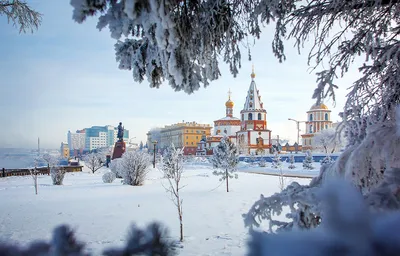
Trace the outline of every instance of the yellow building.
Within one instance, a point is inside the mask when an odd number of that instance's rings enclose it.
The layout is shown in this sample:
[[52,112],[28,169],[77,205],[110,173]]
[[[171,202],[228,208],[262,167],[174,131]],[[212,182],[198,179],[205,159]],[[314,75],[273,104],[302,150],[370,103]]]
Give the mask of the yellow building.
[[184,155],[196,155],[197,144],[201,139],[203,135],[210,136],[212,128],[210,124],[201,124],[194,122],[183,122],[171,125],[167,125],[161,129],[161,136],[158,148],[159,147],[162,150],[166,148],[173,143],[175,147],[184,147]]
[[62,141],[60,150],[61,156],[61,157],[65,158],[69,158],[70,156],[70,151],[69,147],[67,143],[63,143]]
[[313,146],[313,137],[322,130],[332,128],[331,112],[326,105],[322,103],[323,104],[317,105],[313,105],[309,111],[307,111],[306,132],[305,134],[301,135],[302,139],[302,147],[303,151],[309,150],[313,150],[312,144]]

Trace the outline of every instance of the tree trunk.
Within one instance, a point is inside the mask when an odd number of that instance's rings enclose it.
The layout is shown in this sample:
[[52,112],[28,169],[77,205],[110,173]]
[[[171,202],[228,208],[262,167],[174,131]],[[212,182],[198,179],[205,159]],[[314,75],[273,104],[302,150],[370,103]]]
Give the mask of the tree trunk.
[[35,187],[35,191],[36,195],[38,194],[37,183],[37,172],[34,177],[34,181],[35,185],[34,183]]
[[228,176],[228,171],[226,168],[226,174],[225,172],[226,176],[225,179],[226,177],[226,184],[227,192],[229,192]]
[[180,225],[180,242],[183,242],[183,220],[182,207],[179,195],[177,198],[177,204],[179,217]]

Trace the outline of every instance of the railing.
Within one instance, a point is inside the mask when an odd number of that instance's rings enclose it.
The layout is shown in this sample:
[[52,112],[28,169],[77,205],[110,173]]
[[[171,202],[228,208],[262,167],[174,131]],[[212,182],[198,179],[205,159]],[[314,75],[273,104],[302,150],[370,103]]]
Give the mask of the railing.
[[[31,175],[30,170],[33,170],[28,168],[18,169],[8,169],[2,168],[0,171],[0,179],[1,177],[18,176],[22,176]],[[84,166],[59,166],[59,168],[63,168],[67,172],[81,172],[83,167]],[[50,169],[46,167],[40,167],[35,169],[37,170],[39,175],[47,175],[51,174],[49,172]]]

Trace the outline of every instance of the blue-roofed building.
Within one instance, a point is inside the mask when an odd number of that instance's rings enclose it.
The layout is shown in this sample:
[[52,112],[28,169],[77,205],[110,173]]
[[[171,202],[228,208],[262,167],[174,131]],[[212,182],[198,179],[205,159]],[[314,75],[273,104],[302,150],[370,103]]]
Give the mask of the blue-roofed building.
[[[95,149],[114,146],[115,142],[118,140],[117,135],[118,131],[117,127],[111,126],[112,125],[108,125],[106,126],[93,126],[90,128],[85,128],[85,151],[91,151]],[[124,141],[128,141],[129,139],[129,130],[124,129]]]

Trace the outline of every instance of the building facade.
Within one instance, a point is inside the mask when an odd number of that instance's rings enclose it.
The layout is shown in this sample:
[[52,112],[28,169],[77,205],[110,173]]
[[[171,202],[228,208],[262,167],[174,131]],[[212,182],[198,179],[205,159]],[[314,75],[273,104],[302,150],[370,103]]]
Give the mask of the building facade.
[[[85,150],[90,151],[100,148],[109,147],[113,147],[116,141],[117,142],[118,140],[117,135],[118,131],[117,127],[111,126],[112,125],[108,125],[106,126],[93,126],[90,128],[85,128]],[[125,129],[124,130],[124,140],[125,142],[129,141],[129,130]]]
[[212,127],[208,124],[201,124],[194,122],[183,122],[170,125],[166,125],[160,132],[160,140],[157,147],[162,151],[169,147],[173,143],[175,147],[180,148],[184,147],[184,155],[196,155],[197,143],[201,140],[203,135],[210,136]]
[[302,147],[303,151],[309,150],[313,150],[313,139],[316,133],[317,133],[324,129],[328,129],[332,128],[331,112],[326,105],[322,103],[318,105],[314,104],[307,113],[306,130],[305,134],[301,135],[302,139]]
[[241,115],[241,124],[240,131],[237,132],[237,139],[236,139],[240,154],[258,154],[269,153],[272,146],[271,141],[271,131],[267,127],[267,113],[264,108],[260,93],[256,86],[255,79],[255,74],[253,69],[251,76],[251,82],[248,90],[246,99],[244,107],[240,113]]
[[68,131],[67,138],[70,151],[70,154],[71,152],[73,156],[77,156],[82,155],[85,148],[85,131],[84,129],[82,130],[78,130],[74,133]]
[[60,149],[60,153],[62,158],[69,158],[70,156],[70,151],[68,143],[66,143],[62,142],[61,145]]
[[241,130],[241,120],[233,116],[234,103],[231,99],[231,91],[228,92],[229,96],[228,100],[225,104],[225,117],[214,121],[214,130],[213,135],[202,139],[198,144],[197,151],[196,155],[211,155],[213,152],[213,148],[217,146],[220,142],[223,137],[229,137],[232,142],[236,144],[236,133]]

